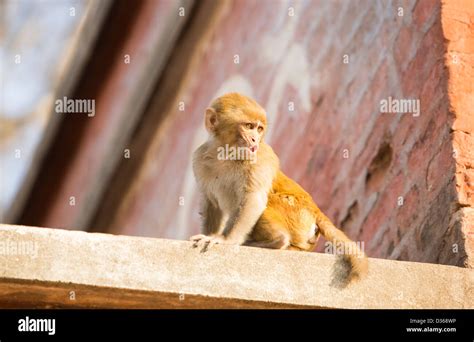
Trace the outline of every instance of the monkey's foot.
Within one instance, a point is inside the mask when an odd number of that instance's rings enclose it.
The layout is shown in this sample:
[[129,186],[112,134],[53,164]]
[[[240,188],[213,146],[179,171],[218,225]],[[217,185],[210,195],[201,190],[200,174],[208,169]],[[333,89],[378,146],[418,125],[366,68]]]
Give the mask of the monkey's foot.
[[199,247],[201,248],[201,252],[205,252],[211,247],[217,244],[223,244],[225,243],[225,239],[223,237],[219,236],[209,236],[201,234],[191,236],[190,240],[194,242],[193,246],[194,248]]

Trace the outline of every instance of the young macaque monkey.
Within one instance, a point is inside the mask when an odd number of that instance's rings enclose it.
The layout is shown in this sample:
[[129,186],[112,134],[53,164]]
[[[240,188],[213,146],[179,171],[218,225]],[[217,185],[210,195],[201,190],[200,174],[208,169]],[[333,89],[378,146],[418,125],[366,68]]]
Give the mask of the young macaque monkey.
[[238,93],[230,93],[215,99],[205,113],[205,126],[209,134],[209,139],[194,152],[193,171],[202,195],[201,210],[203,234],[196,235],[191,237],[195,247],[201,247],[203,252],[215,244],[233,244],[278,249],[309,251],[314,248],[320,234],[333,244],[333,248],[343,252],[343,257],[348,281],[362,277],[367,272],[367,258],[361,250],[321,212],[308,193],[279,169],[279,160],[271,147],[263,141],[267,126],[265,110],[255,101]]

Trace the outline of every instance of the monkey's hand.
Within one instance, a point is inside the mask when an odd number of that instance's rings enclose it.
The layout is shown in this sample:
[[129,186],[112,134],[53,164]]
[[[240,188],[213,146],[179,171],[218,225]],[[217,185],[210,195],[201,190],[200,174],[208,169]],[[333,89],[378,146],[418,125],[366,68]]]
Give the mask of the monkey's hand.
[[232,244],[231,240],[226,240],[224,236],[218,235],[213,235],[209,236],[207,235],[199,234],[191,237],[190,240],[194,242],[193,246],[194,248],[199,247],[201,248],[201,252],[205,252],[211,247],[217,244]]

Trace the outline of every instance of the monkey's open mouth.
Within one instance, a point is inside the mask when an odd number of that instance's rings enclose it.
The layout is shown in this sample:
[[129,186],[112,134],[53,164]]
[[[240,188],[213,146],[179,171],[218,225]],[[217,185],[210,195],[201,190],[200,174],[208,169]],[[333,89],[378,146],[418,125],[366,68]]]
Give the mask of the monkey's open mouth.
[[249,148],[252,153],[254,153],[256,151],[258,147],[256,145],[254,146],[250,146]]

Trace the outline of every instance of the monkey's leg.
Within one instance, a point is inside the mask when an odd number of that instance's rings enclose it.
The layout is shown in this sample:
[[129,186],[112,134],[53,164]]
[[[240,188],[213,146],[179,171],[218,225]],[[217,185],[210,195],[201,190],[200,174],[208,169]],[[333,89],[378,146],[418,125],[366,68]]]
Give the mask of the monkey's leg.
[[286,235],[282,234],[280,234],[268,240],[258,241],[253,240],[249,240],[244,243],[244,246],[259,247],[263,248],[276,249],[285,249],[288,247],[289,243],[289,239]]
[[290,244],[290,236],[285,226],[285,222],[283,216],[279,213],[271,208],[267,208],[257,222],[249,238],[244,244],[247,246],[276,249],[287,249]]
[[300,247],[290,245],[287,249],[288,250],[302,251],[306,251],[309,249],[305,249]]

